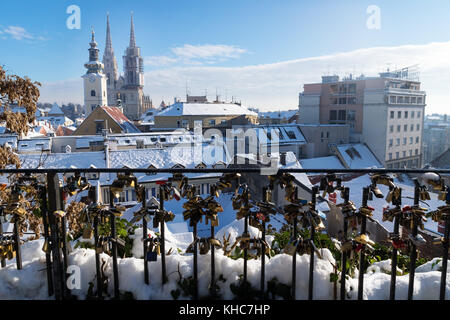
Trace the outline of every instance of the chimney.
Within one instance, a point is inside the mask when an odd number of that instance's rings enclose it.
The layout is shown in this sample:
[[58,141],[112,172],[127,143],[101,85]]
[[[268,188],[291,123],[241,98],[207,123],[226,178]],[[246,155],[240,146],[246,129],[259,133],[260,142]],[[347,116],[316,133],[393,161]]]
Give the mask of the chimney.
[[282,165],[286,165],[286,153],[284,152],[280,154],[280,164]]

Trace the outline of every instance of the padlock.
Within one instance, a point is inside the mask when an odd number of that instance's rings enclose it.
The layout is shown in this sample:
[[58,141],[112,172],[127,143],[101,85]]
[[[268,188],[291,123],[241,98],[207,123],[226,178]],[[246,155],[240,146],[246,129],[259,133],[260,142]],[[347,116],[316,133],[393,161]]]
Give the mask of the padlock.
[[443,190],[439,191],[438,195],[438,199],[442,201],[446,201],[447,196],[447,192],[449,191],[441,191]]
[[93,228],[91,224],[87,224],[84,229],[83,231],[82,238],[85,239],[92,239],[93,235]]
[[375,242],[372,241],[367,234],[361,234],[355,237],[355,241],[362,244],[367,245],[375,246]]
[[51,251],[49,243],[47,239],[45,239],[42,249],[43,252],[48,253]]
[[376,186],[371,186],[371,190],[374,195],[378,198],[382,198],[384,197],[383,194],[379,188],[375,185]]

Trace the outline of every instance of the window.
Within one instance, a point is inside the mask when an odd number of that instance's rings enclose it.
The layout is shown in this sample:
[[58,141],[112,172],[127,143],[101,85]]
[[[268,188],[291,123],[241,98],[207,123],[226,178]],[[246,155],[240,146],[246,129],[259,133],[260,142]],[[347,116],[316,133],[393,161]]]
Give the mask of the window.
[[343,97],[344,98],[339,98],[339,104],[342,105],[347,104],[347,98]]
[[398,111],[397,114],[397,118],[400,119],[401,117],[401,111]]
[[96,94],[95,90],[91,90],[91,97],[95,97],[96,95]]
[[419,110],[417,113],[417,117],[420,118],[421,117],[421,113]]
[[403,96],[399,96],[398,98],[397,96],[397,103],[403,103]]
[[408,125],[405,124],[404,127],[404,132],[407,132],[408,130]]
[[400,144],[400,138],[397,138],[396,141],[396,145],[399,146]]
[[392,153],[389,153],[389,160],[392,160]]
[[389,142],[389,147],[392,147],[393,145],[393,139],[390,139]]
[[390,119],[394,119],[394,111],[390,111]]
[[422,104],[423,98],[422,97],[418,97],[417,100],[417,104]]
[[329,138],[329,132],[327,130],[326,137]]
[[330,110],[330,120],[337,120],[337,110]]
[[402,154],[403,154],[403,158],[407,157],[406,156],[406,151],[403,151]]
[[409,155],[411,158],[412,154],[412,150],[409,150]]
[[154,197],[156,197],[156,188],[151,188],[151,195]]
[[416,104],[417,98],[415,97],[411,97],[411,104]]
[[416,130],[419,131],[420,129],[420,124],[417,124],[416,126]]
[[290,139],[296,140],[294,139],[296,139],[296,136],[294,132],[289,130],[286,131],[289,138]]
[[408,96],[406,97],[405,98],[405,104],[409,104],[410,102],[410,97]]
[[419,143],[419,137],[416,137],[416,138],[415,142],[418,143]]
[[415,114],[415,112],[413,111],[411,111],[411,118],[414,118]]
[[210,121],[209,119],[209,125],[214,126],[216,123],[215,119],[211,119]]
[[400,158],[399,157],[399,152],[396,152],[396,159]]
[[407,119],[408,117],[408,111],[405,111],[404,114],[404,118]]
[[103,128],[104,130],[104,125],[103,121],[97,121],[95,122],[96,126],[96,132],[97,134],[102,133]]
[[410,137],[409,141],[410,140],[409,144],[413,144],[413,137]]
[[349,97],[347,103],[352,105],[356,104],[356,97]]
[[221,122],[222,126],[223,125],[227,124],[227,120],[226,119],[222,119]]
[[414,126],[412,123],[410,126],[410,131],[413,131],[414,130]]
[[407,137],[403,138],[403,145],[406,145],[407,143],[407,138],[405,138]]
[[390,96],[390,102],[391,104],[395,104],[396,102],[396,96]]
[[391,124],[389,129],[390,133],[393,133],[394,129],[394,126],[392,125]]
[[418,155],[418,149],[415,149],[415,155]]
[[397,132],[400,132],[401,130],[401,125],[397,125]]

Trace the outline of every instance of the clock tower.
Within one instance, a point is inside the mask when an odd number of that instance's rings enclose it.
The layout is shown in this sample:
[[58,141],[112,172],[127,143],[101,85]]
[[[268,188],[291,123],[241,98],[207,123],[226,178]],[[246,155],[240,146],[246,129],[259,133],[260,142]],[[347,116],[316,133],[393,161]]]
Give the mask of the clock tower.
[[99,60],[99,50],[96,43],[95,38],[95,34],[92,30],[92,39],[90,43],[89,54],[89,62],[84,65],[87,70],[86,74],[82,76],[84,80],[84,93],[85,115],[86,117],[96,108],[100,106],[107,106],[107,80],[105,75],[103,72],[104,68],[103,64]]

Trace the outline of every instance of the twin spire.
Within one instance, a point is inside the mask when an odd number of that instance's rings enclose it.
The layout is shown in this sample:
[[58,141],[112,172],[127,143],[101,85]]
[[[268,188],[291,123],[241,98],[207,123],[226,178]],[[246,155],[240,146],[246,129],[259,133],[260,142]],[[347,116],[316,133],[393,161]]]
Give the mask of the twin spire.
[[[106,38],[105,53],[115,54],[114,53],[113,47],[112,45],[111,34],[109,16],[109,12],[107,15],[107,25]],[[135,33],[134,30],[133,11],[131,14],[131,23],[130,38],[130,42],[129,47],[132,48],[136,47]]]

